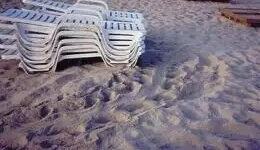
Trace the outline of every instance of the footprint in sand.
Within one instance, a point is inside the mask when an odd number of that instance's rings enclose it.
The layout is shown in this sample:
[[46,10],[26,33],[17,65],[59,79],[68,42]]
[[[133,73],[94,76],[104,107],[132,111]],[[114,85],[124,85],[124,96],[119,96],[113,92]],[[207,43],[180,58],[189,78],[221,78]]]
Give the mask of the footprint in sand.
[[105,127],[106,127],[106,125],[110,122],[111,122],[110,118],[108,116],[104,115],[97,115],[99,116],[94,116],[88,123],[87,121],[86,128],[85,126],[86,131],[91,132],[97,129],[99,129]]
[[121,110],[131,113],[135,113],[135,112],[143,107],[143,104],[141,103],[134,103],[132,104],[123,104],[116,109]]
[[6,100],[7,100],[7,94],[1,94],[0,97],[0,102],[2,102]]
[[40,109],[39,114],[41,119],[46,117],[47,116],[48,116],[51,111],[51,110],[48,106],[44,106]]
[[61,133],[62,129],[56,126],[55,125],[55,124],[51,125],[50,125],[46,127],[45,127],[37,133],[41,135],[51,136],[56,135],[60,133]]
[[33,91],[20,102],[20,105],[23,106],[28,106],[34,101],[37,99],[39,99],[46,96],[51,90],[51,88],[47,86],[44,86],[40,88]]
[[[140,76],[136,77],[132,74],[135,72],[126,72],[124,71],[116,74],[114,73],[112,77],[108,82],[107,84],[107,88],[111,91],[113,91],[112,95],[122,95],[131,93],[136,92],[140,89],[140,83],[138,83],[139,80],[143,80],[138,77]],[[132,77],[134,76],[135,79],[132,80]]]
[[125,94],[130,93],[134,90],[133,83],[131,82],[125,82],[118,84],[116,86],[115,85],[113,89],[115,90],[117,94]]
[[109,143],[112,143],[116,141],[117,139],[115,138],[117,133],[116,127],[112,127],[108,128],[105,130],[98,133],[97,134],[98,140],[96,142],[99,150],[100,149],[109,149],[110,146],[111,148],[111,144]]
[[192,121],[196,121],[201,120],[201,116],[200,118],[199,114],[197,114],[197,111],[196,111],[191,108],[187,106],[181,106],[179,107],[183,115],[183,118],[188,119]]
[[174,105],[178,101],[195,99],[203,97],[210,97],[214,96],[218,92],[224,90],[225,81],[228,75],[228,68],[225,62],[214,56],[210,55],[203,55],[199,56],[196,56],[183,62],[178,64],[173,62],[173,63],[166,67],[162,83],[160,88],[152,99],[157,102],[166,103],[164,108],[168,108]]
[[97,99],[92,97],[93,96],[87,96],[86,95],[85,100],[84,108],[87,109],[93,108],[98,101]]
[[62,86],[68,83],[69,82],[73,81],[73,79],[76,79],[77,75],[75,74],[69,74],[67,75],[61,76],[60,78],[56,79],[55,83],[56,82],[59,86]]
[[115,92],[108,89],[102,88],[104,89],[101,89],[98,95],[98,97],[100,100],[101,101],[106,103],[107,102],[112,101],[110,100],[114,101],[115,99]]
[[48,140],[45,140],[40,143],[41,148],[46,149],[51,148],[53,144]]
[[98,84],[92,79],[89,79],[91,80],[85,82],[79,86],[79,92],[76,93],[77,97],[83,97],[87,95],[89,93],[90,93],[97,88]]
[[181,90],[181,91],[178,96],[178,99],[194,99],[199,97],[202,96],[204,89],[203,84],[199,82],[192,82],[194,83],[185,84]]
[[81,108],[81,104],[76,103],[78,102],[69,101],[65,101],[67,102],[63,102],[60,107],[61,108],[62,108],[66,111],[75,111],[80,109]]
[[111,88],[115,86],[115,84],[121,83],[123,80],[121,76],[120,77],[120,73],[119,75],[114,73],[113,72],[112,77],[108,82],[108,87]]

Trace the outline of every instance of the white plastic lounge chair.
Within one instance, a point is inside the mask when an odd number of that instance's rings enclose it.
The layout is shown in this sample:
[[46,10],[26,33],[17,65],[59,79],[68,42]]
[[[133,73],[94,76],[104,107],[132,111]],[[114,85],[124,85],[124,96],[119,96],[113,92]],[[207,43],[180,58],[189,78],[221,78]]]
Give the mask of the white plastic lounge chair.
[[[104,32],[105,35],[107,33],[107,37],[109,35],[111,35],[107,38],[112,41],[107,41],[107,43],[111,43],[114,48],[117,49],[121,48],[122,49],[118,51],[117,54],[120,55],[120,53],[124,53],[124,51],[122,51],[125,46],[126,49],[131,47],[125,44],[129,44],[131,40],[133,40],[134,37],[138,35],[138,33],[132,32],[134,31],[123,33],[125,32],[124,30],[120,30],[120,33],[118,30],[123,23],[117,23],[109,22],[105,22],[104,25],[104,27],[108,29],[111,28],[111,30],[108,30],[109,32]],[[129,24],[124,23],[124,25],[120,28],[125,28],[126,30],[128,25],[129,29],[132,28],[133,31],[139,28],[136,28],[136,25]],[[33,43],[32,42],[32,41],[28,41],[27,44]],[[38,50],[42,48],[38,48],[37,51],[40,51]],[[124,38],[128,37],[128,39],[124,39]],[[117,45],[121,43],[123,45]],[[120,39],[114,39],[114,38],[118,38]],[[112,30],[115,29],[116,29],[117,27],[117,30]],[[122,39],[119,38],[121,35],[121,37]],[[110,51],[113,52],[113,49]],[[37,43],[40,41],[36,41]],[[112,39],[110,39],[111,37]],[[73,22],[73,19],[72,20]],[[31,30],[31,27],[30,28]],[[132,34],[134,35],[131,35]]]
[[[47,71],[51,68],[56,68],[57,64],[60,60],[72,58],[101,56],[106,64],[111,65],[111,63],[128,63],[130,66],[136,63],[137,59],[143,50],[142,33],[139,29],[143,28],[137,24],[129,23],[107,22],[102,22],[96,21],[86,22],[90,19],[85,16],[79,15],[74,16],[71,14],[65,17],[45,14],[32,11],[10,9],[3,12],[0,16],[0,20],[18,22],[18,42],[22,65],[25,70],[30,72],[37,71]],[[79,39],[73,40],[76,37],[86,41],[82,41],[82,46],[87,46],[83,43],[91,43],[93,45],[98,45],[96,53],[90,53],[83,48],[81,54],[77,54],[69,47],[65,44],[72,43],[70,46],[75,46],[79,44]],[[94,39],[82,38],[80,28],[81,28],[87,32],[91,31]],[[74,28],[75,35],[62,30],[65,27],[70,30]],[[60,36],[64,36],[65,32],[70,40],[58,40]],[[41,30],[36,33],[33,32],[38,28],[45,28],[45,30]],[[23,32],[22,29],[26,29],[30,32]],[[23,28],[19,28],[19,24],[22,24]],[[123,43],[122,46],[118,44]],[[81,49],[79,46],[77,50]],[[93,16],[89,17],[93,19]]]
[[106,22],[107,21],[114,21],[133,22],[142,22],[144,18],[142,14],[140,13],[121,11],[112,11],[108,10],[108,6],[104,1],[98,0],[79,0],[74,4],[70,4],[56,1],[46,0],[23,0],[24,3],[27,4],[36,6],[41,7],[43,11],[50,13],[53,13],[57,15],[61,15],[63,13],[71,13],[71,11],[82,10],[82,9],[91,11],[92,9],[92,13],[100,14]]
[[14,27],[13,29],[12,25],[5,23],[0,23],[0,58],[3,59],[17,59],[17,47],[15,43],[16,39],[16,36],[14,34]]
[[[95,37],[95,39],[88,39],[89,40],[84,42],[90,42],[92,40],[92,43],[96,43],[94,44],[99,45],[99,47],[102,47],[102,45],[98,44],[100,43],[94,40],[97,39],[98,41],[98,37],[94,34],[92,32],[92,37]],[[127,59],[129,57],[127,56],[120,55],[115,57],[114,58],[116,62],[116,60],[118,61],[123,59]],[[71,41],[67,39],[66,40],[62,40],[65,41],[62,43],[66,44]],[[45,56],[45,60],[44,58],[43,62],[47,60],[47,59],[51,57],[49,56]],[[91,37],[91,33],[83,32],[87,34],[85,35],[88,35],[88,37]],[[80,35],[80,32],[78,33],[77,34],[75,30],[75,34],[78,35]],[[69,36],[73,35],[72,34],[72,32],[67,35]],[[39,56],[36,56],[35,59],[39,59]],[[77,40],[76,38],[75,42],[79,42],[78,38]],[[106,57],[108,57],[110,56],[106,54]],[[76,35],[72,36],[75,37],[75,36]],[[112,59],[111,56],[110,59]],[[56,43],[58,42],[53,42]],[[64,34],[63,35],[64,37]]]
[[[55,27],[60,21],[62,17],[59,17],[54,15],[50,15],[33,11],[26,10],[8,9],[8,10],[2,13],[1,15],[1,19],[10,21],[15,22],[22,19],[22,23],[35,24],[35,21],[37,21],[37,25],[50,27],[51,26]],[[143,31],[144,29],[142,25],[140,24],[135,24],[117,23],[109,22],[111,23],[105,22],[103,23],[105,26],[106,28],[106,25],[108,29],[110,28],[112,29],[117,28],[121,29],[123,28],[127,29],[136,30],[133,28],[139,28],[138,31]],[[117,25],[118,25],[118,27],[114,27]],[[94,21],[93,23],[95,23]],[[73,19],[72,20],[73,22]],[[126,26],[127,25],[129,26]]]

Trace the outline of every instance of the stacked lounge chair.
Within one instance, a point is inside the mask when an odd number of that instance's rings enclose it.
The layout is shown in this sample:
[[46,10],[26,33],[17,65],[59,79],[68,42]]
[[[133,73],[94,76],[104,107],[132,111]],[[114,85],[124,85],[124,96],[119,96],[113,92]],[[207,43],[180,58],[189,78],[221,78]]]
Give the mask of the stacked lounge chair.
[[[65,59],[85,58],[94,57],[101,57],[104,62],[107,66],[112,66],[119,63],[129,66],[135,66],[139,56],[144,52],[144,44],[145,30],[142,22],[143,18],[141,14],[136,13],[120,12],[126,14],[128,14],[124,17],[120,15],[118,16],[108,15],[111,17],[105,17],[107,13],[112,14],[116,13],[112,11],[108,11],[106,3],[94,0],[83,0],[91,3],[80,4],[78,3],[74,5],[52,2],[56,4],[51,9],[45,7],[46,2],[42,3],[44,0],[33,1],[24,1],[25,3],[30,2],[38,2],[29,4],[44,4],[42,9],[35,11],[36,10],[14,9],[7,9],[0,14],[0,20],[7,22],[9,24],[2,24],[0,27],[16,31],[14,35],[10,35],[10,39],[15,40],[12,45],[0,45],[6,52],[2,54],[2,58],[16,58],[21,60],[20,66],[28,73],[47,71],[55,71],[58,63]],[[64,6],[64,12],[59,12],[53,8]],[[129,13],[131,17],[126,17]]]
[[18,53],[16,44],[16,40],[15,31],[13,27],[13,25],[2,23],[0,23],[0,58],[5,59],[18,59],[17,55]]
[[41,11],[49,13],[54,14],[60,15],[64,13],[70,13],[76,11],[80,12],[82,10],[86,11],[87,9],[89,13],[90,13],[98,15],[104,20],[111,21],[137,22],[141,21],[142,22],[144,18],[142,14],[140,13],[129,12],[123,11],[112,11],[108,9],[108,5],[103,1],[99,0],[78,0],[75,4],[71,4],[60,2],[48,0],[23,0],[24,4],[31,5],[39,7]]

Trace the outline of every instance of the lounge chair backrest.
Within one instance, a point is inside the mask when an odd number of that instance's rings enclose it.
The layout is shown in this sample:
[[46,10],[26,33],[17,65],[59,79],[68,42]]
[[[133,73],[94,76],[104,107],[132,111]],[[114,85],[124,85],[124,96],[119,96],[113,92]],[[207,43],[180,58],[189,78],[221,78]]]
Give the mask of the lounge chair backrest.
[[48,8],[52,8],[56,10],[58,10],[62,12],[72,6],[72,4],[65,3],[61,2],[46,0],[22,0],[24,4],[29,4],[42,7],[48,6]]
[[96,10],[90,9],[80,8],[76,8],[73,6],[74,7],[70,7],[66,13],[69,14],[76,14],[87,15],[91,15],[95,16],[101,20],[103,20],[103,16],[102,13]]
[[81,25],[87,24],[90,25],[95,25],[100,26],[101,22],[101,21],[98,17],[89,15],[85,15],[73,14],[68,14],[63,16],[62,15],[61,22],[62,24],[67,23],[71,24],[72,22],[72,25],[78,25],[76,24]]
[[0,14],[0,19],[5,21],[18,22],[34,24],[37,24],[45,26],[52,26],[53,24],[57,24],[59,20],[58,21],[59,16],[43,13],[42,13],[35,11],[28,10],[12,9],[8,9],[4,11]]
[[[70,7],[73,6],[73,4],[70,4],[62,2],[47,0],[23,0],[23,3],[27,4],[31,4],[36,6],[45,7],[63,12]],[[91,9],[95,9],[101,11],[108,10],[108,6],[107,5],[104,1],[96,0],[78,0],[74,5],[77,6],[88,6],[93,8]]]
[[24,0],[22,1],[26,4],[37,6],[40,7],[42,11],[48,13],[57,15],[61,15],[64,13],[71,13],[71,9],[75,10],[73,11],[81,12],[81,10],[87,10],[92,14],[98,15],[103,17],[103,20],[111,21],[128,22],[142,22],[143,20],[143,15],[139,13],[123,11],[112,11],[108,10],[108,7],[106,3],[100,0],[78,0],[77,3],[71,4],[60,2],[53,1],[49,0]]
[[100,6],[102,7],[106,10],[108,10],[108,6],[106,2],[99,0],[79,0],[75,3],[78,4],[86,4]]
[[[91,14],[74,14],[76,13],[68,14],[63,14],[62,16],[58,16],[44,13],[41,13],[37,11],[28,10],[22,9],[24,10],[16,9],[7,9],[0,14],[0,20],[15,22],[25,23],[38,25],[43,26],[56,26],[61,22],[66,23],[80,23],[84,20],[86,24],[90,24],[88,23],[91,22],[91,24],[100,24],[101,19],[100,16],[96,16]],[[82,10],[82,11],[86,12],[83,10]]]

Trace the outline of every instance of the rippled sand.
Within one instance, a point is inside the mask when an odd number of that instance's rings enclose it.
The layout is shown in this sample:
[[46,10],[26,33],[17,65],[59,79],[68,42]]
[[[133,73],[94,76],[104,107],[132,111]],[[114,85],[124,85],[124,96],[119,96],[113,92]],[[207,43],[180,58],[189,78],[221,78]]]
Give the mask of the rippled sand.
[[[146,43],[146,53],[140,58],[138,67],[131,69],[120,66],[113,68],[106,68],[101,60],[83,61],[68,61],[61,63],[59,72],[38,74],[28,76],[17,68],[17,62],[0,60],[0,149],[10,148],[27,149],[120,149],[124,150],[141,149],[159,149],[163,150],[182,149],[244,149],[257,150],[260,146],[260,29],[249,28],[232,22],[220,16],[218,6],[236,6],[231,4],[215,3],[189,2],[177,0],[108,0],[109,8],[125,10],[135,10],[143,13],[146,19],[146,24],[148,32]],[[259,0],[248,0],[249,5]],[[235,4],[247,1],[236,0]],[[258,5],[251,5],[252,8]]]

